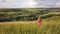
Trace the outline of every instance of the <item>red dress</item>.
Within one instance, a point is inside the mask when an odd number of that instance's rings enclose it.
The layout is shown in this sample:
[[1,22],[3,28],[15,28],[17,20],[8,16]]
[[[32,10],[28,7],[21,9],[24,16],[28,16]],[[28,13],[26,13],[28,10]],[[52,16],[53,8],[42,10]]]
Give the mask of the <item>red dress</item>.
[[39,18],[37,22],[38,27],[40,27],[42,22],[41,21]]

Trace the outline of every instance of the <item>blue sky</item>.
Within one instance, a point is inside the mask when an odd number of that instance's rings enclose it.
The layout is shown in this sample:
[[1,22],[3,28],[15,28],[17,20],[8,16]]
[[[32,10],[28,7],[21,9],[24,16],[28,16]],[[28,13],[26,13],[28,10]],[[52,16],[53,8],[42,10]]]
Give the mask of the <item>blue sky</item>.
[[59,7],[60,9],[60,0],[0,0],[0,8],[43,8],[48,7],[53,8],[51,7],[55,8],[53,7]]

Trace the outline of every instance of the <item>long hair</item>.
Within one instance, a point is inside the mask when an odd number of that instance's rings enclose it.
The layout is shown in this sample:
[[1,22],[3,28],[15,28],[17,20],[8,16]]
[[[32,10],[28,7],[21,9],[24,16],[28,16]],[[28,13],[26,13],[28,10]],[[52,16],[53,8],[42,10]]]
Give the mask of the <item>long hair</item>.
[[41,18],[42,19],[39,15],[37,22],[38,27],[40,27],[42,23],[42,22]]

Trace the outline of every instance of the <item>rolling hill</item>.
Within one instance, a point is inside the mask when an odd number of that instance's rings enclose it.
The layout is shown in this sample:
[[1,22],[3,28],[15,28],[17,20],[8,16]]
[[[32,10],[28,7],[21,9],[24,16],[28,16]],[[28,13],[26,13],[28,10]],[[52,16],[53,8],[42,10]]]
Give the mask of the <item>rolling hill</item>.
[[12,9],[0,9],[0,22],[11,21],[28,21],[29,19],[29,21],[33,20],[37,20],[38,16],[41,16],[43,18],[41,19],[49,18],[55,16],[60,16],[60,8],[22,8],[14,9],[10,8]]

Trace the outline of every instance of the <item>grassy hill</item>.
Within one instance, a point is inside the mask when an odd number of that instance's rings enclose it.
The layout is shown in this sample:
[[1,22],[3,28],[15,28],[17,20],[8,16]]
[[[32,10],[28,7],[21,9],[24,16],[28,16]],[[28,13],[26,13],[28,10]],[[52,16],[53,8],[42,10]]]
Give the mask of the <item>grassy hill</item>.
[[49,18],[53,16],[60,16],[60,9],[59,11],[60,8],[20,8],[18,9],[0,9],[0,22],[1,22],[5,21],[3,22],[8,21],[26,21],[37,20],[38,16],[41,16],[43,18],[41,19]]
[[8,22],[0,22],[0,34],[60,34],[60,16],[52,16],[54,17],[47,18],[42,20],[42,23],[40,27],[37,26],[37,21],[20,21]]
[[[0,9],[0,34],[60,34],[60,8],[40,8],[42,9],[38,8],[28,8],[30,9],[24,8],[20,8],[22,9]],[[39,28],[37,25],[37,20],[38,16],[41,16],[42,20],[41,26]]]

